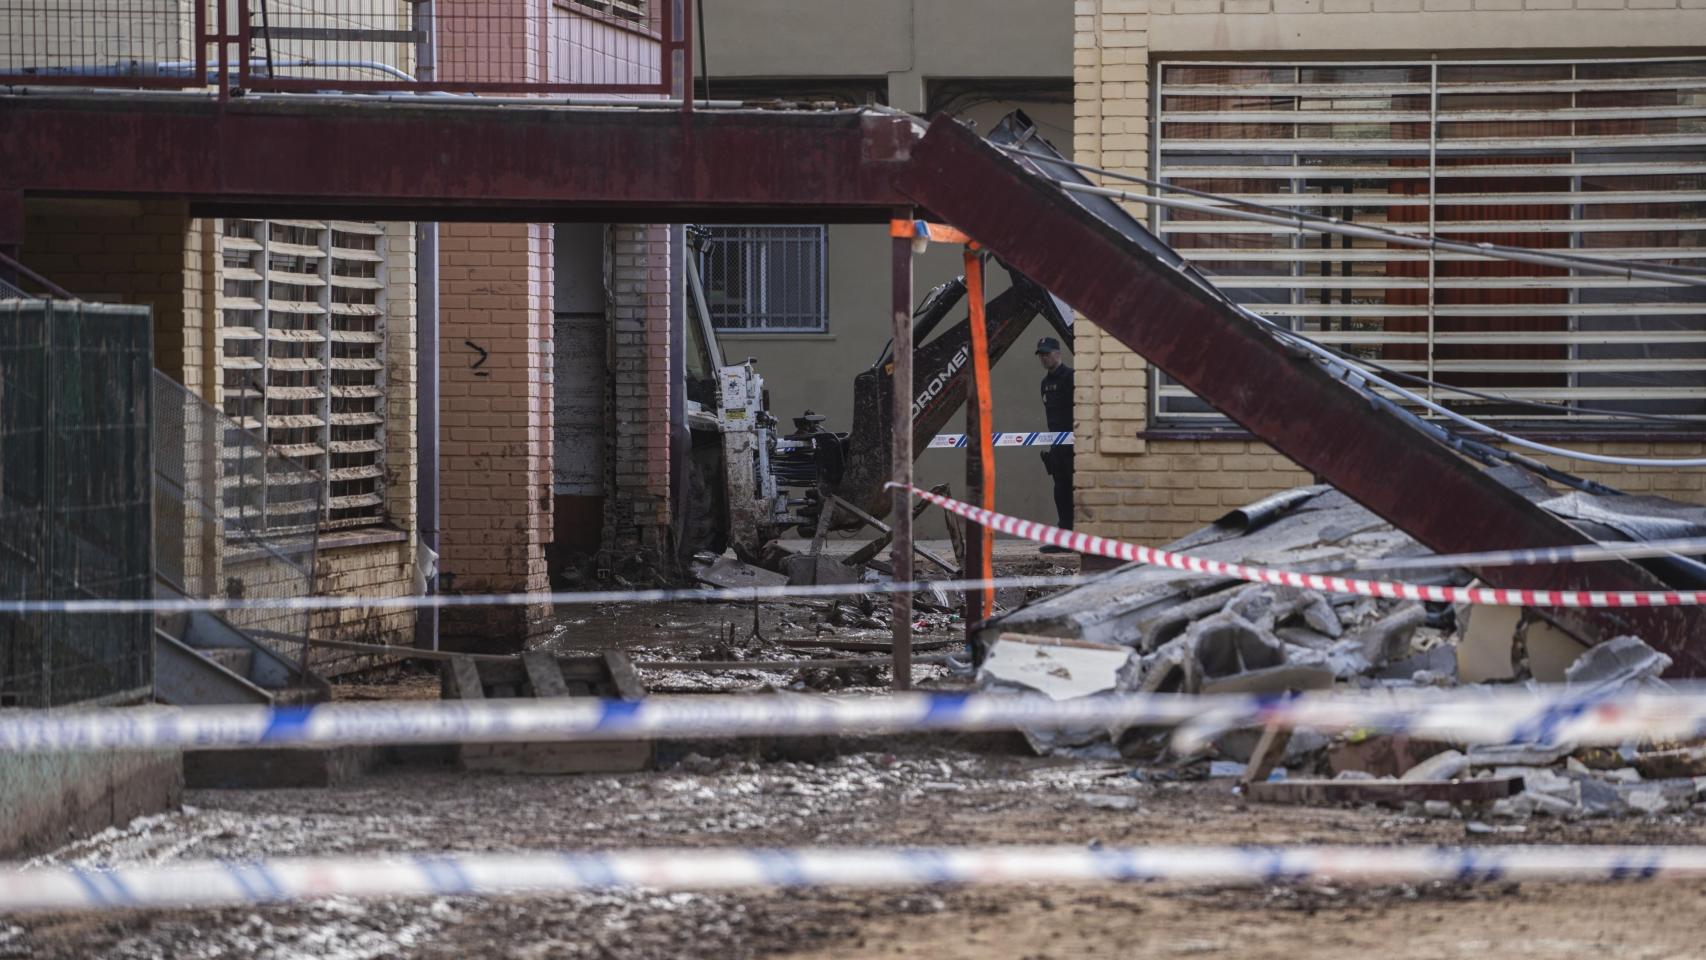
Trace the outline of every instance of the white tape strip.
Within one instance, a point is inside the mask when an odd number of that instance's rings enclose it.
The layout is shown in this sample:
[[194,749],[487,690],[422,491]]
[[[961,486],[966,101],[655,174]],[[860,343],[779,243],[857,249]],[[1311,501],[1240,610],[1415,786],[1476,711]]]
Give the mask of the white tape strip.
[[[1025,447],[1036,446],[1051,447],[1057,445],[1074,446],[1074,434],[1069,432],[1014,432],[993,434],[993,445],[997,447]],[[968,444],[968,434],[939,434],[931,439],[928,448],[965,448]]]
[[1292,697],[1240,695],[1123,694],[1054,701],[1042,696],[905,693],[876,697],[753,696],[728,698],[658,697],[630,701],[569,698],[431,702],[329,703],[303,707],[212,706],[0,711],[0,754],[117,749],[222,749],[363,744],[458,743],[774,735],[869,734],[903,731],[1179,727],[1175,746],[1187,753],[1227,728],[1273,725],[1335,731],[1356,729],[1473,743],[1573,743],[1613,745],[1632,740],[1692,739],[1706,734],[1706,688],[1686,687],[1621,692],[1563,687],[1536,693],[1519,688],[1305,693]]
[[403,609],[537,605],[592,605],[614,603],[783,600],[800,600],[869,595],[1014,588],[1046,588],[1079,584],[1085,579],[1077,576],[1023,576],[990,579],[834,584],[716,589],[684,589],[486,594],[444,594],[429,596],[326,596],[310,597],[117,600],[0,600],[0,613],[171,613],[197,611],[268,610]]
[[1161,881],[1257,884],[1295,883],[1315,880],[1389,882],[1533,880],[1639,880],[1706,877],[1706,846],[1508,846],[1464,847],[1163,847],[1091,849],[1059,846],[954,847],[895,849],[667,849],[596,852],[550,851],[503,854],[444,854],[395,859],[345,857],[295,858],[248,862],[196,861],[170,865],[135,865],[103,870],[61,866],[26,868],[0,866],[0,913],[39,910],[153,908],[280,902],[329,897],[532,895],[631,888],[667,891],[815,887],[893,887]]
[[1435,602],[1485,605],[1593,608],[1690,606],[1706,604],[1706,591],[1626,591],[1545,590],[1436,586],[1303,573],[1244,565],[1166,551],[1072,531],[991,511],[911,486],[912,494],[996,531],[1097,556],[1166,567],[1194,573],[1343,594]]

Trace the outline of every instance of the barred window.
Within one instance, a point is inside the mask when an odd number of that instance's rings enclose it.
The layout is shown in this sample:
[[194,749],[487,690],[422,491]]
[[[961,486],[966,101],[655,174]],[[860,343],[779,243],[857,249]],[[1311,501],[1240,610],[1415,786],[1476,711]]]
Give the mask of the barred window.
[[[1160,65],[1156,96],[1156,175],[1173,184],[1336,217],[1352,223],[1440,235],[1454,241],[1522,246],[1696,270],[1706,266],[1706,59],[1277,64],[1173,63]],[[1560,430],[1612,424],[1601,410],[1706,419],[1706,289],[1403,247],[1378,240],[1322,235],[1191,211],[1159,211],[1152,216],[1157,232],[1241,303],[1335,348],[1444,384],[1564,407],[1549,412],[1428,388],[1434,399],[1481,418],[1545,422]],[[1162,423],[1214,422],[1217,413],[1159,372],[1151,389],[1152,413]]]
[[700,268],[708,309],[716,330],[730,332],[819,333],[827,331],[826,286],[826,229],[820,225],[762,225],[754,226],[710,226],[694,228],[703,239],[699,245]]
[[252,471],[228,470],[226,475],[263,486],[242,496],[246,510],[259,511],[267,530],[345,528],[384,521],[385,376],[384,336],[385,236],[382,226],[369,222],[229,219],[223,221],[220,311],[224,346],[222,358],[225,412],[289,459],[255,482]]

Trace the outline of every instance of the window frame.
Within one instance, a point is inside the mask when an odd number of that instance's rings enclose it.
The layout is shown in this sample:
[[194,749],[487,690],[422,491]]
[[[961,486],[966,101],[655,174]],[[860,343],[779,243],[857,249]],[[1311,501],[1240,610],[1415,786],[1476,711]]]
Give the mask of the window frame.
[[[699,251],[697,264],[711,315],[710,320],[713,330],[720,335],[772,337],[777,336],[822,336],[830,334],[827,280],[829,267],[828,226],[821,224],[704,224],[696,228],[706,233],[707,239]],[[816,273],[815,289],[810,293],[812,310],[795,311],[796,316],[814,315],[811,324],[779,325],[769,316],[777,312],[768,305],[771,289],[771,244],[780,241],[795,242],[814,251],[810,254]],[[761,252],[761,257],[748,257],[742,261],[746,288],[756,292],[764,303],[755,314],[748,303],[743,311],[744,323],[738,326],[728,325],[714,294],[710,244],[740,243],[744,250]],[[810,234],[798,236],[761,236],[760,231],[795,231]],[[749,235],[732,237],[719,234],[737,232]]]

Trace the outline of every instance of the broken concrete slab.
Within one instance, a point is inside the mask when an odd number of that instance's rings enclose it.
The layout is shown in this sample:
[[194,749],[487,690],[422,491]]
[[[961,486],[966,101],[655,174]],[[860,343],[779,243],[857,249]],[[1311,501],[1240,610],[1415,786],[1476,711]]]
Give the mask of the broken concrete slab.
[[1297,780],[1273,781],[1250,784],[1246,794],[1252,801],[1297,804],[1372,803],[1392,805],[1437,800],[1453,803],[1486,803],[1510,797],[1520,790],[1522,781],[1515,777],[1441,781],[1363,780]]
[[1460,751],[1453,749],[1443,751],[1424,760],[1407,770],[1400,772],[1400,780],[1450,780],[1459,778],[1469,770],[1468,758]]
[[1131,689],[1136,686],[1140,661],[1134,650],[1124,647],[1010,633],[1004,635],[991,648],[979,671],[980,686],[998,685],[1044,694],[1055,701]]
[[1286,658],[1283,644],[1271,632],[1270,627],[1259,621],[1253,621],[1230,608],[1198,621],[1187,630],[1186,638],[1206,680],[1282,665]]
[[1379,679],[1400,680],[1407,679],[1414,680],[1416,674],[1424,672],[1447,678],[1454,683],[1457,679],[1457,652],[1452,646],[1442,644],[1389,664],[1377,670],[1374,675]]
[[[1223,609],[1227,597],[1211,600],[1207,595],[1247,586],[1234,580],[1206,580],[1197,574],[1149,565],[1123,567],[1098,576],[1084,584],[1041,599],[991,621],[978,635],[978,643],[986,648],[1004,631],[1063,636],[1136,647],[1147,653],[1180,636],[1191,621]],[[1198,556],[1235,562],[1294,561],[1325,545],[1327,560],[1374,559],[1399,553],[1427,553],[1414,541],[1336,491],[1312,487],[1253,530],[1206,528],[1169,545],[1169,549],[1186,550]]]
[[1670,657],[1653,649],[1640,639],[1633,636],[1620,636],[1590,648],[1565,671],[1566,682],[1573,685],[1605,685],[1648,684],[1655,682],[1672,663]]
[[1452,749],[1452,745],[1436,740],[1413,738],[1405,734],[1395,734],[1388,736],[1374,736],[1336,743],[1328,750],[1326,759],[1329,770],[1337,774],[1354,771],[1364,772],[1374,776],[1400,776],[1432,757]]
[[1516,675],[1513,658],[1516,629],[1522,614],[1520,608],[1491,606],[1459,606],[1457,610],[1460,637],[1456,647],[1459,679],[1466,684],[1515,679]]
[[[980,689],[1040,693],[1055,701],[1129,691],[1136,687],[1141,673],[1141,660],[1132,648],[1067,639],[1008,633],[1002,636],[990,649],[976,677]],[[1105,728],[1021,730],[1030,746],[1039,754],[1068,753],[1078,755],[1089,749],[1094,755],[1115,756],[1113,732]]]
[[775,587],[789,585],[788,576],[728,557],[722,557],[707,566],[694,567],[694,577],[701,583],[724,589],[737,589],[757,587]]
[[1317,666],[1283,664],[1202,681],[1201,692],[1205,694],[1276,693],[1331,689],[1335,679],[1333,671]]
[[1567,669],[1590,648],[1571,634],[1545,620],[1528,623],[1523,632],[1523,644],[1526,654],[1529,675],[1535,680],[1545,683],[1565,683]]
[[1575,745],[1571,743],[1555,744],[1480,744],[1471,746],[1466,753],[1470,767],[1545,767],[1556,763],[1574,751]]

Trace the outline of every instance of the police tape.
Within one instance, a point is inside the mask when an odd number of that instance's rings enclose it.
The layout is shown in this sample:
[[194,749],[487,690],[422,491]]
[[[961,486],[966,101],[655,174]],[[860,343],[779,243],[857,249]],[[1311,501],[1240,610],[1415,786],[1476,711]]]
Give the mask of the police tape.
[[[1026,447],[1037,446],[1050,447],[1059,445],[1070,446],[1074,445],[1074,434],[1070,431],[1065,432],[997,432],[993,434],[993,445],[997,447]],[[952,448],[965,448],[968,444],[968,434],[936,434],[927,445],[929,449]]]
[[907,487],[915,496],[998,532],[1076,551],[1125,561],[1167,567],[1196,574],[1225,577],[1259,583],[1305,588],[1331,593],[1432,602],[1484,605],[1589,608],[1614,608],[1692,606],[1706,603],[1706,591],[1618,591],[1548,590],[1426,585],[1297,572],[1238,564],[1142,546],[1068,530],[995,512],[915,487]]
[[238,597],[143,599],[35,600],[0,600],[0,613],[175,613],[199,611],[282,610],[286,611],[436,609],[460,607],[542,605],[586,606],[618,603],[800,601],[856,596],[969,591],[985,589],[1068,587],[1085,581],[1080,575],[1061,576],[1013,576],[988,579],[765,586],[725,588],[671,589],[380,596]]
[[1686,740],[1706,735],[1706,687],[1682,686],[1628,689],[1563,687],[1531,691],[1522,688],[1439,690],[1421,688],[1269,695],[1108,694],[1055,701],[1039,695],[910,693],[839,697],[788,695],[718,697],[662,696],[630,701],[574,698],[323,703],[309,706],[249,706],[145,707],[0,711],[0,754],[153,749],[233,749],[388,744],[526,742],[758,736],[867,735],[936,731],[1041,730],[1124,730],[1132,728],[1175,728],[1174,749],[1189,754],[1228,729],[1271,726],[1336,732],[1399,733],[1454,742],[1614,745],[1632,741]]
[[177,907],[274,903],[332,897],[518,896],[618,890],[689,891],[823,887],[866,888],[1073,883],[1158,882],[1273,885],[1318,881],[1351,882],[1635,881],[1706,877],[1706,846],[1552,846],[1488,845],[1471,847],[1315,846],[1280,847],[1168,846],[1126,848],[1016,845],[924,848],[658,849],[415,855],[404,859],[385,854],[244,861],[207,860],[94,868],[63,865],[0,868],[0,912]]

